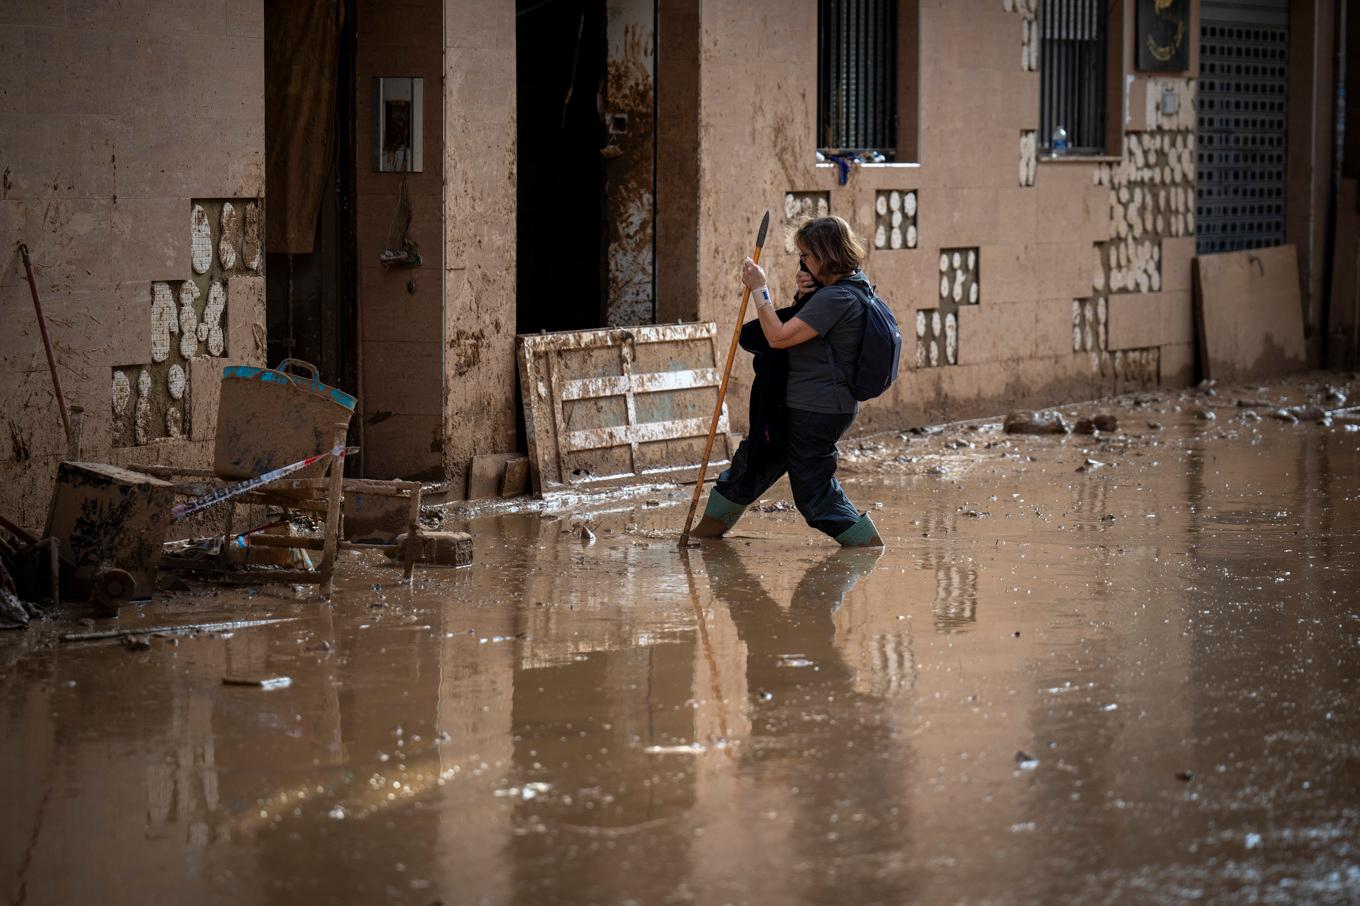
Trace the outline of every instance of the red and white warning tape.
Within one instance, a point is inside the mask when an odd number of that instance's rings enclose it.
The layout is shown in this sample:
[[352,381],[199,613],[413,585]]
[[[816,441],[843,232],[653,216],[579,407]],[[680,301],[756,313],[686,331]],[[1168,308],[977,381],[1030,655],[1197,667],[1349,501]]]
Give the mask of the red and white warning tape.
[[345,446],[339,445],[328,451],[316,454],[305,459],[275,469],[253,478],[220,488],[200,497],[175,505],[170,512],[172,520],[180,519],[251,491],[302,469],[328,457],[344,458],[346,454]]

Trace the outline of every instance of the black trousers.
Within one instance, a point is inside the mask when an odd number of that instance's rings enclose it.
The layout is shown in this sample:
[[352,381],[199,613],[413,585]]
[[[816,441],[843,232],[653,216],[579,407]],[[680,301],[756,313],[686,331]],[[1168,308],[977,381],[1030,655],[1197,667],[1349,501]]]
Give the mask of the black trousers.
[[786,430],[783,444],[766,443],[759,438],[746,438],[739,446],[728,469],[719,476],[715,489],[731,502],[743,506],[750,505],[787,472],[796,507],[809,525],[835,538],[859,521],[860,513],[849,500],[835,477],[837,454],[836,443],[853,422],[854,414],[828,414],[788,408],[786,412]]

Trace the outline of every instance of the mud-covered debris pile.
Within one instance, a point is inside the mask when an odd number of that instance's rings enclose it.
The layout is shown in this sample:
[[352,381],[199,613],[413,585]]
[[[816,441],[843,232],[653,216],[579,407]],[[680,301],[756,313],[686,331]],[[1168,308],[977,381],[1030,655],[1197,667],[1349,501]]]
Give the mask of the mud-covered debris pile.
[[[981,420],[915,428],[858,439],[843,445],[841,460],[847,474],[900,473],[960,479],[964,473],[992,459],[1031,461],[1044,449],[1073,449],[1076,470],[1089,473],[1101,467],[1085,464],[1088,456],[1103,465],[1116,465],[1123,458],[1166,443],[1184,443],[1201,436],[1231,438],[1250,437],[1262,429],[1262,418],[1287,425],[1360,432],[1360,407],[1344,408],[1345,401],[1353,398],[1360,376],[1321,372],[1265,383],[1222,385],[1210,380],[1182,390],[1147,391],[1085,403],[1069,404],[1045,410],[1013,410],[1000,421]],[[1159,441],[1158,432],[1175,427],[1191,429]]]
[[1023,410],[1017,410],[1008,414],[1003,423],[1003,429],[1008,434],[1047,435],[1052,434],[1067,434],[1071,430],[1060,412],[1044,411],[1039,412]]

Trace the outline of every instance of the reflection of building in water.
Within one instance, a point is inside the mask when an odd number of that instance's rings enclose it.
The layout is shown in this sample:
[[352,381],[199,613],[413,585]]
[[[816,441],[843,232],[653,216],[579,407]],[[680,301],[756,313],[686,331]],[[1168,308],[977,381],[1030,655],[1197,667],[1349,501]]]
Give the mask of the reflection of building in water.
[[846,594],[832,618],[835,626],[835,645],[853,675],[852,687],[857,694],[882,697],[896,694],[914,687],[916,666],[909,631],[901,600],[894,600],[895,585],[863,583]]
[[[535,521],[530,541],[540,549],[539,560],[554,567],[533,572],[523,581],[523,599],[527,605],[520,613],[516,630],[525,636],[518,648],[523,669],[569,664],[582,655],[669,642],[692,629],[688,620],[678,620],[673,627],[658,626],[657,613],[643,603],[656,603],[657,575],[673,574],[675,551],[651,546],[629,546],[613,553],[606,572],[594,573],[579,569],[572,572],[570,581],[565,581],[559,563],[584,559],[578,532],[564,532],[559,524]],[[583,614],[600,612],[601,618],[591,623],[589,632],[581,632]],[[673,590],[682,601],[686,593],[682,580]]]
[[[747,650],[727,609],[714,604],[711,594],[696,583],[693,598],[695,614],[697,643],[695,650],[692,695],[694,706],[695,741],[705,745],[724,744],[748,738],[751,728],[746,705],[749,695],[746,673]],[[708,758],[704,763],[711,764],[714,759]]]
[[453,780],[443,786],[439,805],[442,817],[436,828],[436,851],[445,863],[446,889],[459,889],[471,900],[486,902],[509,902],[514,880],[504,849],[512,831],[511,812],[494,797],[497,789],[504,787],[513,755],[511,707],[516,672],[513,646],[505,644],[481,645],[462,633],[440,644],[436,714],[437,728],[450,742],[437,748],[438,775]]
[[932,606],[936,630],[940,632],[955,632],[971,629],[976,620],[978,581],[977,570],[971,566],[951,565],[936,568],[936,595]]
[[[1194,561],[1209,544],[1181,550],[1184,539],[1195,537],[1202,460],[1190,449],[1185,469],[1150,469],[1124,484],[1102,473],[1077,481],[1067,529],[1090,533],[1070,541],[1064,570],[1045,569],[1037,558],[1026,561],[1026,574],[1013,580],[1027,587],[1044,587],[1048,604],[1076,618],[1071,630],[1081,640],[1078,658],[1068,645],[1047,644],[1027,649],[1025,669],[1032,698],[1023,708],[1026,734],[1043,765],[1023,787],[1017,820],[1038,820],[1041,827],[1078,828],[1091,839],[1126,840],[1128,819],[1117,810],[1091,810],[1091,800],[1096,794],[1142,804],[1166,797],[1166,782],[1205,740],[1225,735],[1207,731],[1195,709],[1202,701],[1214,720],[1235,727],[1242,722],[1241,702],[1227,708],[1215,692],[1225,687],[1221,675],[1197,673],[1196,640],[1215,639],[1239,657],[1240,635],[1225,623],[1211,631],[1187,632],[1188,620],[1199,627],[1212,626],[1228,609],[1202,606],[1205,595],[1185,567],[1167,567],[1185,557]],[[1208,471],[1225,481],[1218,499],[1239,499],[1260,466],[1254,452],[1239,460],[1247,473],[1231,479],[1234,458],[1216,457]],[[1125,518],[1154,512],[1155,519],[1137,519],[1132,534],[1121,534],[1117,548],[1098,534],[1106,512]],[[1097,849],[1071,860],[1073,875],[1097,876],[1110,865],[1110,852]],[[1016,837],[1017,858],[1040,858],[1053,850],[1054,838],[1028,833]],[[1065,898],[1063,878],[1051,878],[1031,897],[1038,902]],[[1267,751],[1243,754],[1247,764],[1271,758]],[[1258,526],[1273,518],[1274,512],[1259,514]],[[1267,609],[1253,615],[1266,620]],[[1220,575],[1217,562],[1209,574]]]
[[691,706],[695,645],[691,639],[583,654],[566,663],[516,670],[512,699],[512,762],[507,780],[522,790],[539,783],[544,794],[510,796],[514,809],[512,835],[504,845],[511,858],[516,901],[530,903],[557,901],[567,895],[585,902],[619,902],[637,890],[637,878],[620,871],[613,841],[636,840],[669,854],[667,859],[647,865],[649,889],[675,889],[693,871],[689,863],[690,833],[681,818],[695,805],[695,757],[690,753],[662,754],[694,743],[695,717]]
[[[615,841],[634,840],[669,853],[669,859],[648,866],[647,889],[674,889],[690,872],[690,837],[680,820],[696,803],[696,760],[686,747],[722,732],[721,711],[700,686],[712,684],[712,676],[696,677],[696,665],[705,663],[688,600],[657,588],[658,562],[675,572],[675,548],[628,546],[598,561],[583,552],[578,535],[546,522],[532,539],[539,551],[535,566],[523,577],[520,609],[511,632],[527,636],[503,647],[513,654],[513,673],[505,679],[502,736],[507,765],[493,774],[502,788],[490,791],[505,805],[508,824],[480,848],[487,858],[504,858],[507,882],[493,902],[552,902],[569,896],[583,901],[616,902],[637,894],[637,878],[618,869]],[[709,619],[702,626],[710,641],[735,634]],[[485,705],[485,697],[474,694],[468,698],[474,708]],[[464,832],[475,835],[480,829],[473,823]]]
[[960,560],[957,556],[938,551],[928,551],[917,558],[920,568],[934,571],[934,594],[932,605],[936,631],[945,633],[969,630],[977,619],[978,571],[971,559]]
[[[230,758],[231,743],[217,738],[214,723],[222,718],[219,680],[227,660],[220,642],[192,642],[177,650],[178,662],[163,651],[139,659],[115,645],[90,645],[56,660],[46,681],[25,683],[22,694],[8,694],[0,722],[7,769],[0,776],[0,875],[13,902],[130,902],[179,902],[185,884],[207,883],[223,865],[209,846],[231,836],[230,818],[221,811],[222,803],[246,801],[242,782],[218,771],[218,762]],[[236,851],[229,865],[238,878],[232,895],[259,903],[258,869],[251,851]],[[42,669],[48,655],[36,651],[20,670]]]
[[867,663],[856,671],[855,684],[856,691],[865,694],[882,696],[894,694],[911,687],[914,683],[915,665],[909,638],[904,633],[876,633],[862,651],[867,654]]
[[1088,476],[1087,479],[1073,483],[1071,510],[1074,517],[1071,521],[1071,527],[1077,531],[1101,531],[1104,527],[1101,520],[1104,515],[1110,512],[1108,508],[1108,482],[1102,478]]
[[947,501],[930,499],[926,508],[920,513],[920,532],[924,535],[935,537],[955,532],[957,526],[957,513]]

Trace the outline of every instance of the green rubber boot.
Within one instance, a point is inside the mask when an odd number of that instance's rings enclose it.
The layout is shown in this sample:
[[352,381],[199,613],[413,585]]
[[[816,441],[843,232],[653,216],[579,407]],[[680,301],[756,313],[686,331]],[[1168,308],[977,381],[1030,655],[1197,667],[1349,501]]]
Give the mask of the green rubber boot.
[[844,547],[883,547],[884,544],[871,517],[865,511],[856,523],[835,538],[838,543]]
[[720,538],[735,524],[747,508],[727,499],[714,488],[710,492],[702,519],[691,532],[691,537],[708,538]]

